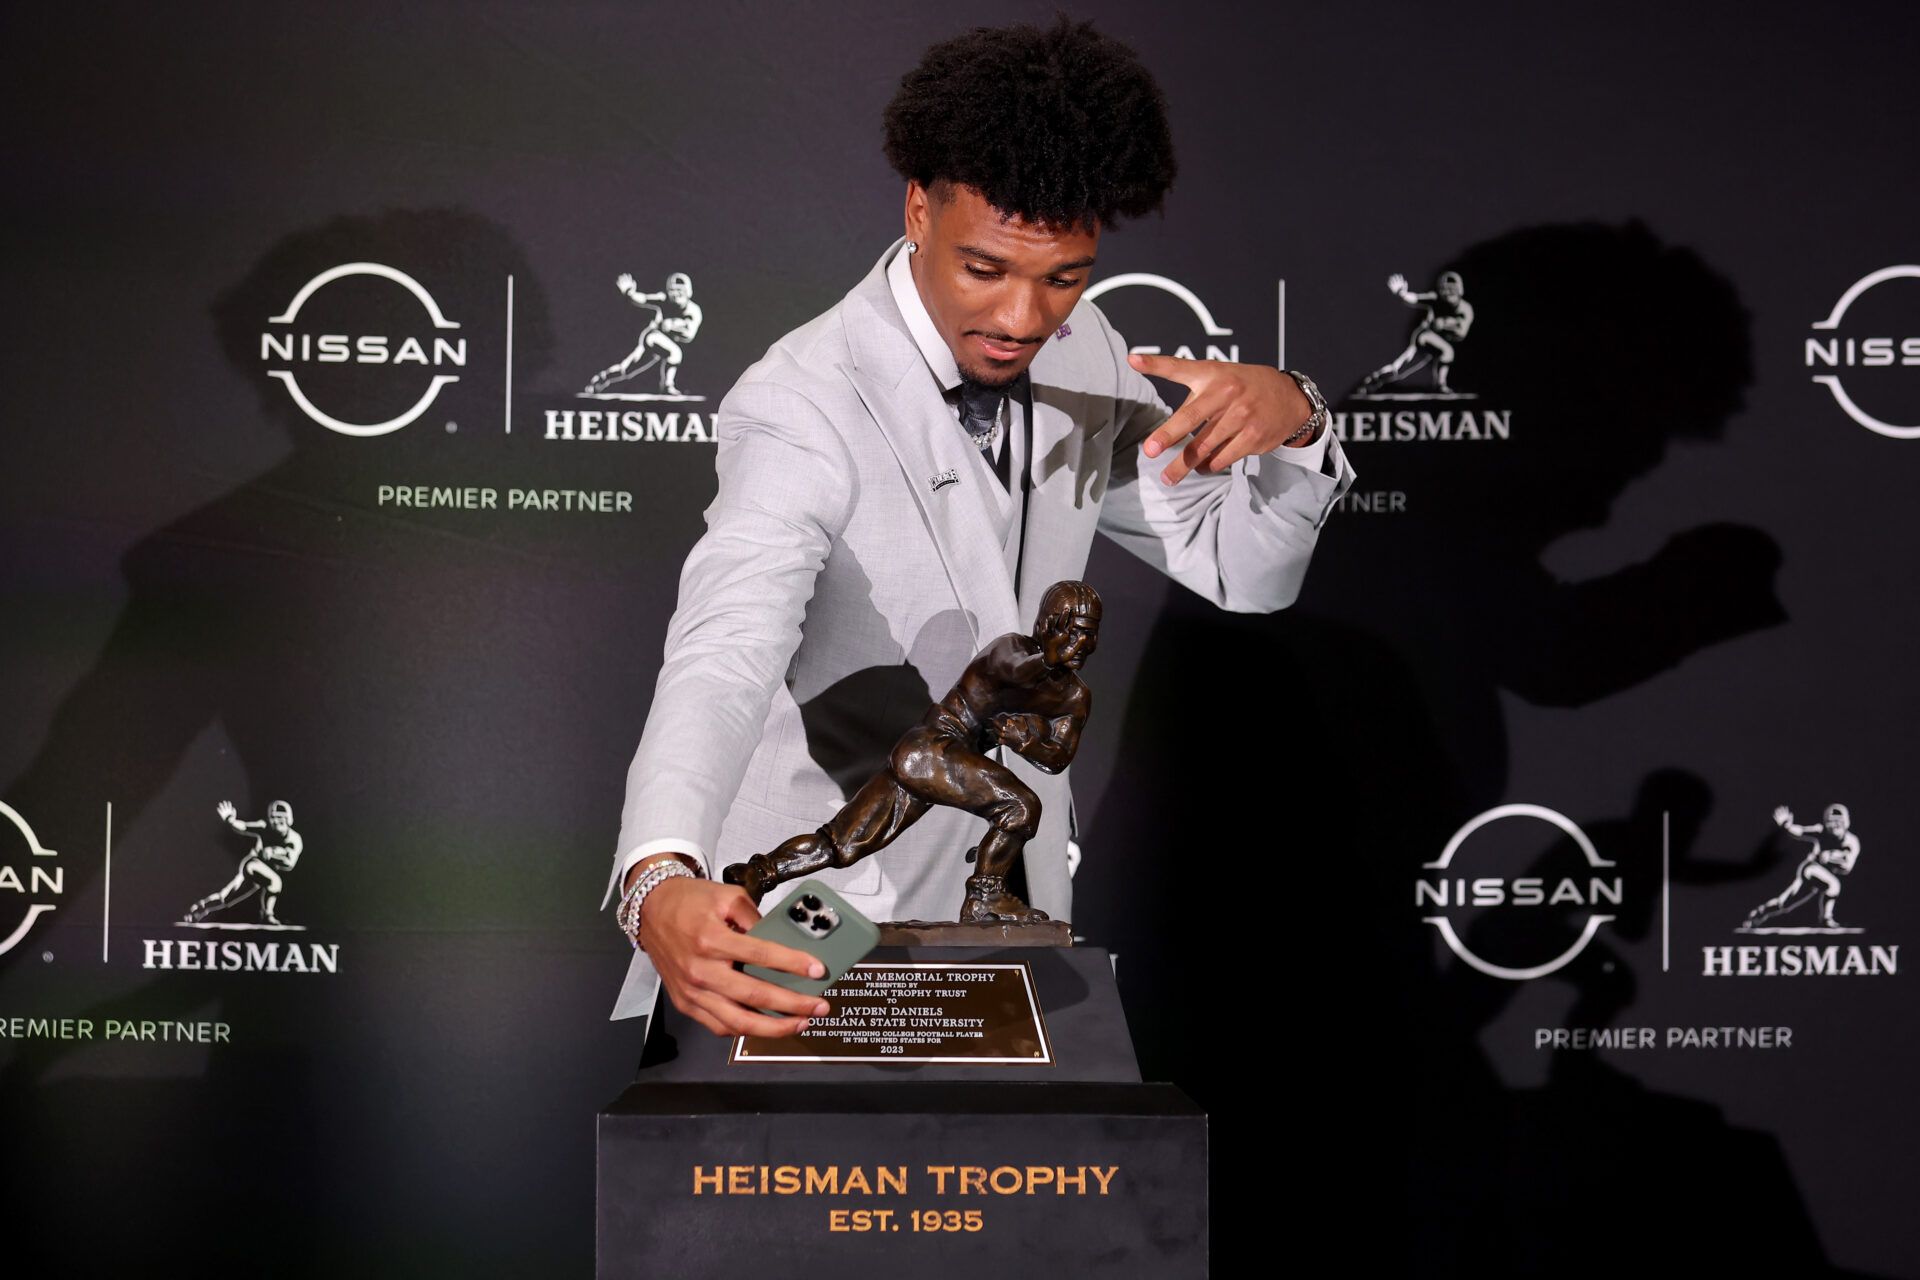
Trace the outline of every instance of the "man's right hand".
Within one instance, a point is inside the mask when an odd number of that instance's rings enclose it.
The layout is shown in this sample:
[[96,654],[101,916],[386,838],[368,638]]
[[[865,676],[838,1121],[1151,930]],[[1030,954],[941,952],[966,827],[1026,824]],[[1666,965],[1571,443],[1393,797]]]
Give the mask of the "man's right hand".
[[[708,880],[674,877],[657,886],[646,898],[641,913],[640,936],[674,1007],[720,1036],[782,1037],[803,1031],[810,1017],[827,1015],[831,1008],[824,999],[795,992],[735,969],[736,960],[815,979],[826,976],[821,961],[803,951],[747,935],[761,915],[744,888]],[[760,1008],[794,1016],[768,1017]]]

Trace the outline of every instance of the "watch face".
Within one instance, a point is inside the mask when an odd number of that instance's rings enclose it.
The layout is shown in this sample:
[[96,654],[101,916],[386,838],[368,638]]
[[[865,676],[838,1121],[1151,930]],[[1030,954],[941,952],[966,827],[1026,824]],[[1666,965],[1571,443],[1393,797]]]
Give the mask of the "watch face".
[[1325,401],[1313,380],[1302,373],[1295,371],[1288,371],[1290,376],[1295,380],[1309,400],[1316,414],[1325,408]]

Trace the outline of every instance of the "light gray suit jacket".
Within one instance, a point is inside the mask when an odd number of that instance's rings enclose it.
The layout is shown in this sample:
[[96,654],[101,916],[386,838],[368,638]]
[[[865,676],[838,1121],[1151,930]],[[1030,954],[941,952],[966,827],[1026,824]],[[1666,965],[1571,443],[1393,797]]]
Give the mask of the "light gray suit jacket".
[[[955,420],[901,314],[885,275],[899,240],[837,306],[776,342],[723,399],[716,415],[718,492],[705,514],[708,530],[687,557],[649,721],[628,775],[619,854],[651,840],[674,837],[706,851],[709,875],[827,821],[988,640],[1033,627],[1040,596],[1052,582],[1082,576],[1096,530],[1219,606],[1244,613],[1277,610],[1296,598],[1321,524],[1354,475],[1333,440],[1321,474],[1273,457],[1250,458],[1222,475],[1193,474],[1169,489],[1139,445],[1171,413],[1150,382],[1127,363],[1127,347],[1094,304],[1082,301],[1033,359],[1030,474],[1018,599],[1002,546],[1019,510]],[[970,868],[961,857],[985,829],[982,818],[938,807],[880,854],[818,876],[873,920],[954,918]],[[1008,762],[1043,801],[1042,827],[1024,852],[1032,905],[1070,920],[1068,774],[1046,775],[1015,755]],[[636,952],[613,1017],[650,1012],[659,981],[644,952]],[[607,897],[617,893],[618,855]]]

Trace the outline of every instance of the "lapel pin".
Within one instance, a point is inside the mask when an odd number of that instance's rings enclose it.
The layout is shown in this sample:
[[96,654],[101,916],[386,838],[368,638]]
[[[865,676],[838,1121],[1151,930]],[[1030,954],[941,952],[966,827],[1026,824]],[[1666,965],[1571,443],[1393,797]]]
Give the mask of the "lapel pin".
[[959,478],[956,471],[952,469],[948,469],[941,472],[932,477],[930,481],[932,491],[937,492],[945,487],[959,483]]
[[1056,332],[1056,338],[1065,338],[1070,336],[1072,331],[1069,324],[1063,323]]

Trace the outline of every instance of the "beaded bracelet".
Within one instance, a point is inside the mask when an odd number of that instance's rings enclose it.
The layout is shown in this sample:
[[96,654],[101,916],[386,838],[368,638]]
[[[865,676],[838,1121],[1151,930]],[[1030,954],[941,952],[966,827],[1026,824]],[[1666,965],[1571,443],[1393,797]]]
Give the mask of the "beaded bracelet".
[[645,899],[659,885],[672,878],[703,878],[681,861],[675,858],[664,861],[641,876],[622,898],[615,915],[616,923],[636,949],[645,950],[640,941],[641,909]]

